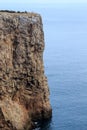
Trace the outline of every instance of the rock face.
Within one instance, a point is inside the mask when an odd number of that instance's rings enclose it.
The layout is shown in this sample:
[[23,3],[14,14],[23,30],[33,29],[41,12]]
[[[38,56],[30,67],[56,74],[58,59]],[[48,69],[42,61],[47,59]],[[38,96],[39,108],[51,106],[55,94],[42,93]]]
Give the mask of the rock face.
[[39,14],[29,13],[0,12],[0,130],[30,130],[31,126],[37,121],[41,120],[48,119],[51,117],[51,109],[49,101],[49,91],[47,81],[47,79],[44,74],[43,58],[44,42],[44,38],[42,22],[41,18]]

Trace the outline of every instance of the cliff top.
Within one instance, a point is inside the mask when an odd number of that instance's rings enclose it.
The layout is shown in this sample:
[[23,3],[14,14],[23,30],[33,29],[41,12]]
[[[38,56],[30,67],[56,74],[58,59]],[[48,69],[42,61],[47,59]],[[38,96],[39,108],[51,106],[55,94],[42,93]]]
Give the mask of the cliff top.
[[24,12],[17,11],[16,13],[16,11],[4,10],[0,10],[0,15],[3,14],[10,15],[8,14],[16,16],[14,15],[26,15],[30,17],[41,17],[40,14],[37,13],[24,11]]
[[16,22],[20,20],[17,19],[20,19],[21,23],[28,23],[29,22],[33,24],[34,23],[42,24],[42,19],[40,15],[40,14],[35,13],[31,12],[25,12],[27,11],[23,12],[17,11],[18,12],[14,11],[4,10],[0,10],[0,20],[4,19],[2,20],[6,21],[10,20],[9,19],[13,21],[15,21],[16,18]]

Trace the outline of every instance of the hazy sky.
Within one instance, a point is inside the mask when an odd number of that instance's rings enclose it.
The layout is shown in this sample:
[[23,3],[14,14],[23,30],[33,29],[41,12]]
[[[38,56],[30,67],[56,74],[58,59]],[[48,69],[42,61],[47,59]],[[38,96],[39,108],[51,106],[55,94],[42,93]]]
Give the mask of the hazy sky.
[[0,0],[0,3],[87,3],[87,0]]
[[[87,0],[0,0],[0,9],[3,10],[14,10],[19,11],[17,10],[23,11],[27,10],[25,11],[32,11],[30,12],[35,11],[41,12],[40,8],[41,9],[44,8],[44,13],[46,8],[47,10],[50,6],[50,8],[56,7],[57,8],[61,8],[61,6],[76,5],[74,4],[79,5],[79,4],[82,5],[87,5]],[[39,8],[39,11],[35,9],[38,8]]]

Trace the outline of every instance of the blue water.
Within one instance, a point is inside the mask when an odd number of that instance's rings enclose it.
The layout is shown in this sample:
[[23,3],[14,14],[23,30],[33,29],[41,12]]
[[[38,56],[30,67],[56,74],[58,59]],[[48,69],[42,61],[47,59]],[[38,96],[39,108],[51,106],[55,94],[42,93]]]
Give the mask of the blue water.
[[[22,5],[18,7],[14,5],[14,9],[12,6],[12,9],[17,10],[24,10],[37,12],[41,14],[43,18],[43,24],[45,35],[45,49],[44,56],[45,68],[45,72],[48,78],[48,80],[50,91],[50,100],[53,112],[53,114],[51,122],[47,125],[43,125],[43,127],[39,130],[87,130],[87,5],[81,4],[61,4],[57,5],[39,5],[35,6],[35,5],[30,6],[28,5],[24,6]],[[7,9],[11,9],[11,6],[8,5],[8,7],[5,5]]]
[[49,16],[46,17],[48,18],[44,21],[45,25],[45,30],[46,46],[45,55],[44,53],[45,68],[46,74],[48,78],[51,96],[50,97],[52,107],[53,111],[53,117],[51,123],[48,128],[44,128],[44,130],[87,130],[87,6],[85,5],[71,5],[69,6],[64,6],[50,10]]

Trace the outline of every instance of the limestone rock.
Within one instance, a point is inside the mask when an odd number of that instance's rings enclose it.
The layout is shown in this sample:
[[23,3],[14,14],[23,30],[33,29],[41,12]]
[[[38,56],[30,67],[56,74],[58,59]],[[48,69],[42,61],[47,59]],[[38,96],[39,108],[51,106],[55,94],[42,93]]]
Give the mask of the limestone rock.
[[1,10],[0,15],[0,130],[29,130],[34,123],[35,122],[40,120],[49,119],[51,116],[51,107],[49,101],[49,91],[47,81],[47,79],[44,74],[43,58],[44,44],[44,38],[43,27],[41,17],[39,14],[32,13],[28,13],[6,12],[2,12]]

